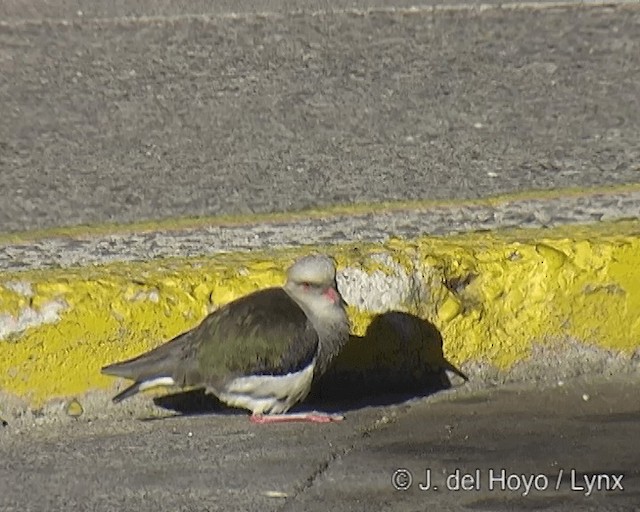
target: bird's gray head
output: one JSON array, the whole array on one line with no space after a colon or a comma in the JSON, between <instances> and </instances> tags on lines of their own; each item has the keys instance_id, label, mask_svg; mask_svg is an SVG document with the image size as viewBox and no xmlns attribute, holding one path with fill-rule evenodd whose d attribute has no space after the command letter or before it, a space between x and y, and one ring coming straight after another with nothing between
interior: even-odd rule
<instances>
[{"instance_id":1,"label":"bird's gray head","mask_svg":"<svg viewBox=\"0 0 640 512\"><path fill-rule=\"evenodd\" d=\"M294 298L306 304L314 309L320 309L327 306L344 306L344 302L337 289L336 278L336 266L332 259L323 255L310 255L297 260L287 271L287 280L285 288Z\"/></svg>"},{"instance_id":2,"label":"bird's gray head","mask_svg":"<svg viewBox=\"0 0 640 512\"><path fill-rule=\"evenodd\" d=\"M331 258L323 255L311 255L299 259L287 270L287 282L318 284L316 285L330 284L335 280L336 272L335 264Z\"/></svg>"}]
</instances>

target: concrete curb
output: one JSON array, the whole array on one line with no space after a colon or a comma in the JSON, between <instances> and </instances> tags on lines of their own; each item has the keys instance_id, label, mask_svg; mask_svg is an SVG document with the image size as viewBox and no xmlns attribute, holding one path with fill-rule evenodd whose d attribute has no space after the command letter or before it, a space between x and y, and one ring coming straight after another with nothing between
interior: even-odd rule
<instances>
[{"instance_id":1,"label":"concrete curb","mask_svg":"<svg viewBox=\"0 0 640 512\"><path fill-rule=\"evenodd\" d=\"M613 368L637 365L640 354L640 273L640 222L632 221L538 230L510 230L364 244L223 254L210 258L179 258L140 262L117 262L99 266L0 273L0 390L35 408L53 399L77 396L89 391L114 388L114 380L99 375L103 364L138 354L197 324L207 312L251 290L283 282L282 269L299 255L319 250L334 255L340 267L339 285L349 304L354 338L335 365L332 376L356 382L363 374L383 383L403 375L420 380L427 370L444 370L450 364L463 366L473 377L510 373L534 354L540 377L558 371L559 354L569 346L572 356L565 369L587 370Z\"/></svg>"},{"instance_id":2,"label":"concrete curb","mask_svg":"<svg viewBox=\"0 0 640 512\"><path fill-rule=\"evenodd\" d=\"M360 243L387 243L392 237L410 239L432 235L445 235L477 231L492 231L507 228L545 228L602 221L640 218L640 184L627 185L579 190L530 191L518 194L470 200L392 202L375 204L355 204L301 212L189 219L175 219L118 226L83 226L0 236L0 272L111 263L117 261L140 261L171 257L209 257L222 253L241 251L264 251L274 247L291 248L313 245L332 245L349 241Z\"/></svg>"}]
</instances>

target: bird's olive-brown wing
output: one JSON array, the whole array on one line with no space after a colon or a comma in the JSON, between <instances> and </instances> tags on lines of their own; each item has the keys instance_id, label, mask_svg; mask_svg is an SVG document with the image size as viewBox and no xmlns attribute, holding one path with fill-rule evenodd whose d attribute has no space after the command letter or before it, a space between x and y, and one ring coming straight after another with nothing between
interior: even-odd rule
<instances>
[{"instance_id":1,"label":"bird's olive-brown wing","mask_svg":"<svg viewBox=\"0 0 640 512\"><path fill-rule=\"evenodd\" d=\"M318 348L318 334L302 309L283 289L275 288L257 292L228 304L205 319L192 333L190 361L193 377L199 376L202 383L214 384L232 376L247 375L280 375L297 371L307 366L315 356ZM194 385L193 379L186 376L186 384Z\"/></svg>"}]
</instances>

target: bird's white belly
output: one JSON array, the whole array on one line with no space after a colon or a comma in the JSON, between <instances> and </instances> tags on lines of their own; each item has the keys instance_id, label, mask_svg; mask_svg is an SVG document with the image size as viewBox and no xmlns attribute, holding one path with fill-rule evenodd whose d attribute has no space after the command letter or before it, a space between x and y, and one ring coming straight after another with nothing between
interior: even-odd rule
<instances>
[{"instance_id":1,"label":"bird's white belly","mask_svg":"<svg viewBox=\"0 0 640 512\"><path fill-rule=\"evenodd\" d=\"M222 389L213 391L221 401L231 406L248 409L254 414L279 414L285 412L298 402L305 398L310 390L314 372L315 360L302 370L283 375L261 375L238 377L228 382Z\"/></svg>"}]
</instances>

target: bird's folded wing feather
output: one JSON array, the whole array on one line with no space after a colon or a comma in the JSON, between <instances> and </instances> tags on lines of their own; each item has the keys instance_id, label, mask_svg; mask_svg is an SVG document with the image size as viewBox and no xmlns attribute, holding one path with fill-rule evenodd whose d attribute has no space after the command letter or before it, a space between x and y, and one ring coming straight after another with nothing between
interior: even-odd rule
<instances>
[{"instance_id":1,"label":"bird's folded wing feather","mask_svg":"<svg viewBox=\"0 0 640 512\"><path fill-rule=\"evenodd\" d=\"M247 296L219 310L219 314L209 316L198 329L197 356L204 379L208 380L206 374L213 376L226 373L233 373L237 375L262 374L278 375L297 371L307 366L316 355L318 344L318 334L302 309L281 289L269 289Z\"/></svg>"},{"instance_id":2,"label":"bird's folded wing feather","mask_svg":"<svg viewBox=\"0 0 640 512\"><path fill-rule=\"evenodd\" d=\"M304 312L283 289L275 288L256 292L231 303L211 314L197 327L136 358L102 368L104 373L127 378L139 382L165 376L172 377L176 384L183 386L216 385L233 376L260 374L278 375L297 371L308 365L316 354L318 343L318 335Z\"/></svg>"}]
</instances>

